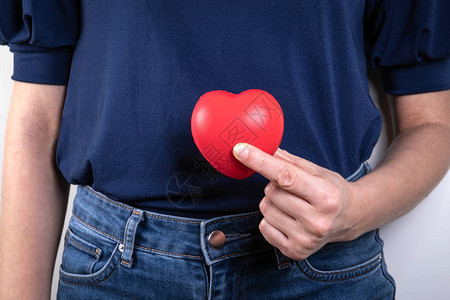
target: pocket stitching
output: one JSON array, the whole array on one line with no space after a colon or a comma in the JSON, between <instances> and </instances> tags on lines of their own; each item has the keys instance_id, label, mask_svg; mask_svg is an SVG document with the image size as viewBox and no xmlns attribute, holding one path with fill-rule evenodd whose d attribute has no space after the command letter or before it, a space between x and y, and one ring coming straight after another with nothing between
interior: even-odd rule
<instances>
[{"instance_id":1,"label":"pocket stitching","mask_svg":"<svg viewBox=\"0 0 450 300\"><path fill-rule=\"evenodd\" d=\"M389 274L385 268L386 267L384 259L384 255L382 254L383 255L383 259L381 267L382 273L383 271L383 276L390 282L393 287L394 291L394 295L395 294L396 286L396 284L394 280L391 275L392 274ZM384 245L384 243L379 234L379 229L377 229L375 237L375 239L381 246L382 248ZM383 254L383 249L382 252Z\"/></svg>"},{"instance_id":2,"label":"pocket stitching","mask_svg":"<svg viewBox=\"0 0 450 300\"><path fill-rule=\"evenodd\" d=\"M117 263L111 271L106 277L101 280L90 282L72 282L67 280L61 279L59 279L65 283L75 285L93 285L98 284L107 280L114 272L118 265ZM81 280L79 279L81 278L72 277L68 275L62 275L64 276L72 278L75 280ZM92 278L93 281L96 278ZM86 280L88 279L80 279L82 280Z\"/></svg>"},{"instance_id":3,"label":"pocket stitching","mask_svg":"<svg viewBox=\"0 0 450 300\"><path fill-rule=\"evenodd\" d=\"M60 275L60 280L68 284L89 285L100 283L106 280L113 274L119 263L120 256L118 253L118 249L119 245L117 244L112 253L110 257L102 268L96 272L92 274L79 274L69 273L63 270L61 266L59 271ZM105 271L107 275L105 277ZM112 266L115 266L111 269L111 268Z\"/></svg>"},{"instance_id":4,"label":"pocket stitching","mask_svg":"<svg viewBox=\"0 0 450 300\"><path fill-rule=\"evenodd\" d=\"M350 267L345 269L328 271L323 271L316 269L312 266L309 263L306 258L304 261L297 261L296 264L300 271L304 274L309 278L318 281L325 282L340 281L355 278L366 274L374 270L381 265L382 259L382 255L380 251L378 254L365 262L355 266Z\"/></svg>"},{"instance_id":5,"label":"pocket stitching","mask_svg":"<svg viewBox=\"0 0 450 300\"><path fill-rule=\"evenodd\" d=\"M102 254L102 250L98 247L78 236L74 233L68 228L65 236L66 240L66 248L68 244L72 247L89 255L92 255L86 265L84 272L88 274L92 273L94 265L98 262ZM96 249L94 251L90 249Z\"/></svg>"},{"instance_id":6,"label":"pocket stitching","mask_svg":"<svg viewBox=\"0 0 450 300\"><path fill-rule=\"evenodd\" d=\"M83 246L76 242L72 239L71 240L70 235L77 235L73 234L69 229L66 234L66 238L73 244L82 249L94 255L97 259L100 257L101 251L97 246L93 246L96 248L95 252Z\"/></svg>"}]
</instances>

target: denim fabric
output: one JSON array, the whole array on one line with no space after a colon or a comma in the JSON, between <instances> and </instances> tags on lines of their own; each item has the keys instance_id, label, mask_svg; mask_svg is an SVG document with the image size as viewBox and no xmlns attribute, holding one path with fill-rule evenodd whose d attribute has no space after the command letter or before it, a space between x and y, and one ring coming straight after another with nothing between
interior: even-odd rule
<instances>
[{"instance_id":1,"label":"denim fabric","mask_svg":"<svg viewBox=\"0 0 450 300\"><path fill-rule=\"evenodd\" d=\"M177 217L144 211L112 200L89 187L80 185L74 201L73 214L67 231L60 273L58 299L394 299L395 287L392 277L387 273L382 250L383 244L376 230L365 234L353 241L328 244L319 251L303 261L292 261L265 241L257 227L262 217L259 212L219 217L207 220ZM208 241L208 235L216 229L225 233L226 243L221 250L212 248ZM365 162L348 180L355 181L371 169Z\"/></svg>"}]
</instances>

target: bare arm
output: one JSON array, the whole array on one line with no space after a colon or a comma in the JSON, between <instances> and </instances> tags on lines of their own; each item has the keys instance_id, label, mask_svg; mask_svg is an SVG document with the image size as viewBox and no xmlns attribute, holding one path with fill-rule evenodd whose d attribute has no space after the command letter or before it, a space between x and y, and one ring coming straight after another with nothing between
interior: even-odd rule
<instances>
[{"instance_id":1,"label":"bare arm","mask_svg":"<svg viewBox=\"0 0 450 300\"><path fill-rule=\"evenodd\" d=\"M356 234L381 226L405 214L417 205L437 184L448 171L450 164L450 90L446 91L394 97L398 125L398 135L380 163L372 174L363 178L355 184L359 187L358 201L353 214L357 217L355 224ZM368 214L367 209L372 212Z\"/></svg>"},{"instance_id":2,"label":"bare arm","mask_svg":"<svg viewBox=\"0 0 450 300\"><path fill-rule=\"evenodd\" d=\"M56 147L66 87L15 82L7 123L5 145L2 191L0 229L0 299L49 299L53 269L67 205L69 185L64 179L57 168L55 160Z\"/></svg>"},{"instance_id":3,"label":"bare arm","mask_svg":"<svg viewBox=\"0 0 450 300\"><path fill-rule=\"evenodd\" d=\"M379 227L405 214L419 203L436 185L449 169L450 159L450 90L444 91L397 97L395 101L399 129L399 133L382 161L374 171L356 182L347 182L339 175L280 149L271 156L254 147L239 143L234 149L235 156L246 165L271 180L265 190L266 195L259 204L264 217L259 227L265 238L287 256L296 259L304 259L330 242L351 240L368 231Z\"/></svg>"}]
</instances>

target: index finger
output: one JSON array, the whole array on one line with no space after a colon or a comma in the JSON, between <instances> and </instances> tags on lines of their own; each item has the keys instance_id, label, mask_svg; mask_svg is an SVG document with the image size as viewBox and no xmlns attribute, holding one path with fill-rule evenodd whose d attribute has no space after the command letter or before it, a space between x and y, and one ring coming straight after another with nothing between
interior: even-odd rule
<instances>
[{"instance_id":1,"label":"index finger","mask_svg":"<svg viewBox=\"0 0 450 300\"><path fill-rule=\"evenodd\" d=\"M306 170L287 161L270 155L259 149L251 145L244 143L238 143L233 149L234 156L243 164L259 173L282 188L300 196L309 202L314 199L317 192L320 188L321 183L321 179L311 174Z\"/></svg>"}]
</instances>

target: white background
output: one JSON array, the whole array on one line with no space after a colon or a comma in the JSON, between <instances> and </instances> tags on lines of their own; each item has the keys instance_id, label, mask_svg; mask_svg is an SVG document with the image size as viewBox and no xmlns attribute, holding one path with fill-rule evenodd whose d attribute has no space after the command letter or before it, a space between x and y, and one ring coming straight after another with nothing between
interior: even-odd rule
<instances>
[{"instance_id":1,"label":"white background","mask_svg":"<svg viewBox=\"0 0 450 300\"><path fill-rule=\"evenodd\" d=\"M450 260L448 256L450 247L450 172L447 175L433 192L414 210L407 215L381 229L381 235L385 242L385 255L390 273L394 276L397 286L397 300L430 299L438 300L450 299ZM0 164L1 170L3 165L3 155L5 126L10 101L13 82L10 78L12 71L12 56L7 47L0 47L0 155L1 159ZM384 125L382 134L370 161L374 167L392 139L392 125L390 121L388 101L382 92L376 74L374 74L374 82L371 86L371 92L382 111L387 111L388 116ZM53 292L52 299L56 299L55 293L58 280L57 276L61 253L59 253L55 268ZM70 201L72 201L75 193L75 186L71 186ZM9 241L0 241L4 243Z\"/></svg>"}]
</instances>

